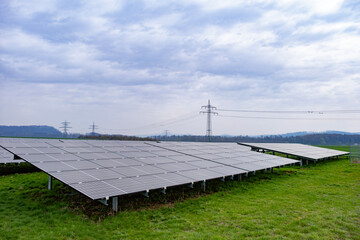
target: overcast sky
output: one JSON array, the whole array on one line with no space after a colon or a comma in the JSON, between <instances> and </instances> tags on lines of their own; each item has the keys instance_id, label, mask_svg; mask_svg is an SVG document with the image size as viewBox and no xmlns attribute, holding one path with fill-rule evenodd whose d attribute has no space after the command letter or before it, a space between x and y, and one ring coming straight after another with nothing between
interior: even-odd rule
<instances>
[{"instance_id":1,"label":"overcast sky","mask_svg":"<svg viewBox=\"0 0 360 240\"><path fill-rule=\"evenodd\" d=\"M299 1L283 0L211 0L173 1L169 0L129 1L102 0L98 1L0 0L0 125L50 125L58 128L64 120L71 122L71 132L86 133L93 122L99 126L98 132L134 135L161 134L167 129L172 134L206 134L206 115L199 115L200 108L210 99L212 105L220 109L294 111L316 111L313 113L254 113L218 111L219 115L212 118L213 134L249 135L272 134L301 131L338 130L360 132L360 114L337 114L325 111L360 109L360 4L358 0L303 0Z\"/></svg>"}]
</instances>

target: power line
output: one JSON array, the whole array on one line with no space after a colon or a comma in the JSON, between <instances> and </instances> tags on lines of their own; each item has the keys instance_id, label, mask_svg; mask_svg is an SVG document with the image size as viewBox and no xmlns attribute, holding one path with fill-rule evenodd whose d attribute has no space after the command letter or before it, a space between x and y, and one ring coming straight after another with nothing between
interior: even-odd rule
<instances>
[{"instance_id":1,"label":"power line","mask_svg":"<svg viewBox=\"0 0 360 240\"><path fill-rule=\"evenodd\" d=\"M254 110L234 109L217 109L217 111L230 112L234 112L253 113L277 113L284 114L290 113L299 114L316 114L335 113L343 114L354 113L360 113L360 110L325 110L321 111L307 110L295 111L297 110Z\"/></svg>"},{"instance_id":2,"label":"power line","mask_svg":"<svg viewBox=\"0 0 360 240\"><path fill-rule=\"evenodd\" d=\"M183 122L188 120L193 119L198 117L198 114L194 114L193 112L187 114L174 118L159 122L145 125L137 127L132 128L116 129L105 129L103 130L122 131L129 131L144 130L156 127L162 127L176 124L177 123Z\"/></svg>"},{"instance_id":3,"label":"power line","mask_svg":"<svg viewBox=\"0 0 360 240\"><path fill-rule=\"evenodd\" d=\"M286 117L282 118L276 117L256 117L242 116L224 115L219 115L217 116L224 117L233 118L250 119L261 119L278 120L323 120L321 121L328 120L350 120L359 121L360 119L360 118L296 118Z\"/></svg>"},{"instance_id":4,"label":"power line","mask_svg":"<svg viewBox=\"0 0 360 240\"><path fill-rule=\"evenodd\" d=\"M204 111L200 111L200 114L207 114L207 121L206 136L207 136L209 141L211 141L212 129L211 116L214 115L218 115L218 113L213 111L214 110L216 110L216 107L215 107L210 104L210 100L208 100L208 105L202 106L201 108L206 110Z\"/></svg>"}]
</instances>

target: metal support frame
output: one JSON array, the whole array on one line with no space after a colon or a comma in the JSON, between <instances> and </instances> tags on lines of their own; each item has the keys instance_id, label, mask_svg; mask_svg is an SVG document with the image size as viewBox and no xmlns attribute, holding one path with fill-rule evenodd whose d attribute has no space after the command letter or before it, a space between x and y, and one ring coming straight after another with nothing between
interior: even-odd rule
<instances>
[{"instance_id":1,"label":"metal support frame","mask_svg":"<svg viewBox=\"0 0 360 240\"><path fill-rule=\"evenodd\" d=\"M194 187L194 183L193 182L189 184L189 187L193 189Z\"/></svg>"},{"instance_id":2,"label":"metal support frame","mask_svg":"<svg viewBox=\"0 0 360 240\"><path fill-rule=\"evenodd\" d=\"M242 181L242 175L240 173L238 176L238 181Z\"/></svg>"},{"instance_id":3,"label":"metal support frame","mask_svg":"<svg viewBox=\"0 0 360 240\"><path fill-rule=\"evenodd\" d=\"M160 191L164 194L166 194L166 189L168 188L165 187Z\"/></svg>"},{"instance_id":4,"label":"metal support frame","mask_svg":"<svg viewBox=\"0 0 360 240\"><path fill-rule=\"evenodd\" d=\"M107 197L103 199L99 199L98 201L106 206L110 205L108 203L109 197Z\"/></svg>"},{"instance_id":5,"label":"metal support frame","mask_svg":"<svg viewBox=\"0 0 360 240\"><path fill-rule=\"evenodd\" d=\"M52 176L49 175L48 182L48 189L49 191L52 190L53 187L52 184L53 181L52 182L53 178L52 180Z\"/></svg>"},{"instance_id":6,"label":"metal support frame","mask_svg":"<svg viewBox=\"0 0 360 240\"><path fill-rule=\"evenodd\" d=\"M206 180L203 180L201 183L201 187L202 191L204 191L205 193L206 189Z\"/></svg>"},{"instance_id":7,"label":"metal support frame","mask_svg":"<svg viewBox=\"0 0 360 240\"><path fill-rule=\"evenodd\" d=\"M114 212L118 212L118 197L112 197L112 209Z\"/></svg>"},{"instance_id":8,"label":"metal support frame","mask_svg":"<svg viewBox=\"0 0 360 240\"><path fill-rule=\"evenodd\" d=\"M141 194L148 198L149 196L149 190L147 190L141 193Z\"/></svg>"},{"instance_id":9,"label":"metal support frame","mask_svg":"<svg viewBox=\"0 0 360 240\"><path fill-rule=\"evenodd\" d=\"M221 176L221 181L225 182L225 176L223 176L222 178Z\"/></svg>"}]
</instances>

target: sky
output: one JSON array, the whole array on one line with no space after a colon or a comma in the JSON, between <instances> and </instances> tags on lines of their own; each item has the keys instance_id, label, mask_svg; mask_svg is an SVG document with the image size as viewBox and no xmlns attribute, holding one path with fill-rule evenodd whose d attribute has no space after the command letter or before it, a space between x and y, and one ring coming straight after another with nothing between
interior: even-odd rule
<instances>
[{"instance_id":1,"label":"sky","mask_svg":"<svg viewBox=\"0 0 360 240\"><path fill-rule=\"evenodd\" d=\"M205 135L207 114L200 114L201 106L207 105L209 99L216 109L212 119L212 135L252 135L275 134L302 131L319 131L331 130L360 132L360 112L337 112L333 110L360 110L360 2L356 0L304 0L300 1L284 0L190 0L144 0L126 1L104 0L99 1L41 0L1 0L0 8L0 125L48 125L59 128L65 120L69 122L73 133L85 133L90 131L89 126L95 122L98 133L134 135L181 134Z\"/></svg>"}]
</instances>

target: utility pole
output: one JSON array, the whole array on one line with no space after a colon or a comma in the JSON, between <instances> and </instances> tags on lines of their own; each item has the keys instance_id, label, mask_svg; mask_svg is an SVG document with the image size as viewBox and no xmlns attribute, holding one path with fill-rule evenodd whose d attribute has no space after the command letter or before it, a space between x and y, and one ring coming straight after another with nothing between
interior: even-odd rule
<instances>
[{"instance_id":1,"label":"utility pole","mask_svg":"<svg viewBox=\"0 0 360 240\"><path fill-rule=\"evenodd\" d=\"M71 123L66 121L66 120L60 124L62 124L63 125L59 128L63 129L63 136L66 137L67 137L68 133L68 129L72 127L69 126L70 124Z\"/></svg>"},{"instance_id":2,"label":"utility pole","mask_svg":"<svg viewBox=\"0 0 360 240\"><path fill-rule=\"evenodd\" d=\"M95 135L95 129L98 129L98 126L94 124L94 121L92 125L91 124L89 128L92 130L90 134L91 135Z\"/></svg>"},{"instance_id":3,"label":"utility pole","mask_svg":"<svg viewBox=\"0 0 360 240\"><path fill-rule=\"evenodd\" d=\"M216 107L212 106L211 107L210 100L208 100L208 105L202 106L201 109L205 109L205 111L200 111L201 114L207 114L207 122L206 137L208 137L208 140L210 143L211 139L212 131L212 127L211 116L214 115L218 115L218 113L213 111L214 110L216 110Z\"/></svg>"}]
</instances>

